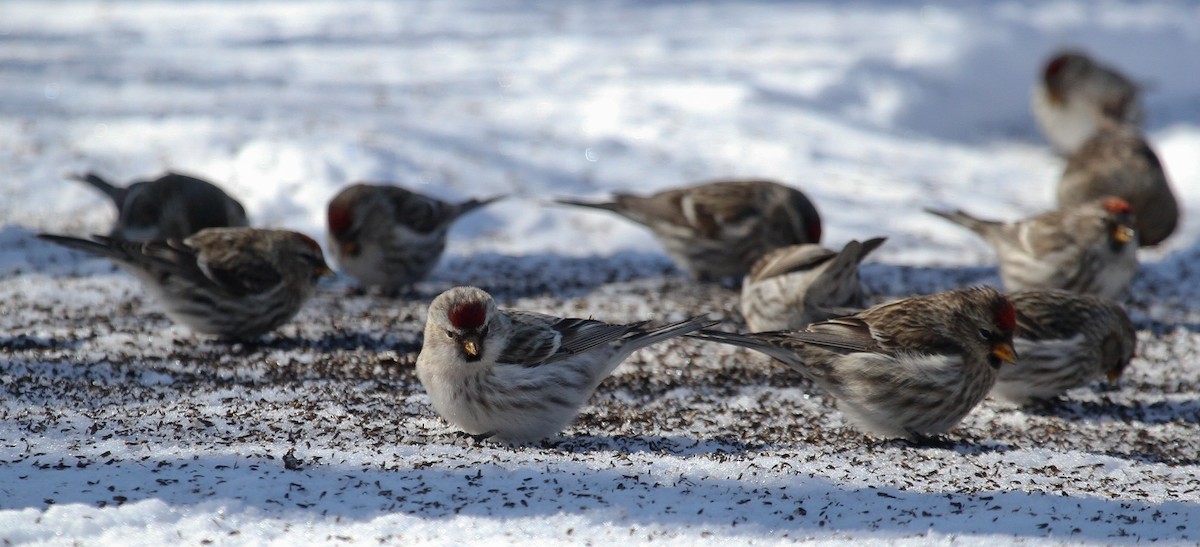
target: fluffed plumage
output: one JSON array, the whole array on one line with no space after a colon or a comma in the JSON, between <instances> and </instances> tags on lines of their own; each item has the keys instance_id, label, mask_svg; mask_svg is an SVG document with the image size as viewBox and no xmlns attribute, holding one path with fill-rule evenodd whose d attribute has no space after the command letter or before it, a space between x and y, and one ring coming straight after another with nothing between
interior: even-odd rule
<instances>
[{"instance_id":1,"label":"fluffed plumage","mask_svg":"<svg viewBox=\"0 0 1200 547\"><path fill-rule=\"evenodd\" d=\"M137 181L126 187L117 187L94 173L71 175L71 179L87 183L110 197L117 209L117 218L109 234L111 238L135 241L156 241L185 238L205 228L228 227L245 227L249 225L244 207L214 184L191 176L169 172L156 179Z\"/></svg>"},{"instance_id":2,"label":"fluffed plumage","mask_svg":"<svg viewBox=\"0 0 1200 547\"><path fill-rule=\"evenodd\" d=\"M817 209L803 193L791 187L765 180L723 180L667 190L646 197L627 194L617 194L612 201L598 203L568 199L556 200L561 203L611 211L649 228L663 245L668 255L695 279L703 281L718 281L731 278L741 279L759 257L776 248L792 244L819 243L822 227Z\"/></svg>"},{"instance_id":3,"label":"fluffed plumage","mask_svg":"<svg viewBox=\"0 0 1200 547\"><path fill-rule=\"evenodd\" d=\"M425 278L436 266L445 249L447 232L452 224L463 215L505 197L501 196L452 204L396 186L386 185L354 184L343 189L328 203L327 218L331 250L341 270L369 286L379 286L391 291L403 289Z\"/></svg>"},{"instance_id":4,"label":"fluffed plumage","mask_svg":"<svg viewBox=\"0 0 1200 547\"><path fill-rule=\"evenodd\" d=\"M1049 211L1027 219L1011 222L1003 222L979 219L961 211L949 212L926 209L931 213L961 225L980 235L997 253L1000 275L1007 290L1040 289L1064 289L1074 292L1116 298L1126 290L1137 272L1136 235L1133 212L1128 203L1120 198L1109 197L1066 208Z\"/></svg>"},{"instance_id":5,"label":"fluffed plumage","mask_svg":"<svg viewBox=\"0 0 1200 547\"><path fill-rule=\"evenodd\" d=\"M750 329L755 332L799 329L815 321L845 314L848 307L855 313L864 307L864 294L858 272L859 265L866 256L880 246L887 238L874 238L863 242L849 241L839 253L814 244L793 245L776 249L757 261L742 283L740 307Z\"/></svg>"},{"instance_id":6,"label":"fluffed plumage","mask_svg":"<svg viewBox=\"0 0 1200 547\"><path fill-rule=\"evenodd\" d=\"M650 329L645 322L612 324L590 319L561 318L533 312L499 309L489 294L475 287L455 287L439 295L430 305L423 346L417 360L417 374L438 414L466 433L512 442L532 441L554 435L567 426L604 378L634 351L669 338L679 336L716 323L692 319Z\"/></svg>"},{"instance_id":7,"label":"fluffed plumage","mask_svg":"<svg viewBox=\"0 0 1200 547\"><path fill-rule=\"evenodd\" d=\"M885 436L915 439L948 431L975 407L994 386L1001 363L1014 361L1013 334L1017 323L1013 306L1001 293L989 287L977 287L903 299L869 308L859 313L812 324L803 330L741 334L704 330L688 336L750 348L763 353L796 370L830 393L851 422L866 432Z\"/></svg>"},{"instance_id":8,"label":"fluffed plumage","mask_svg":"<svg viewBox=\"0 0 1200 547\"><path fill-rule=\"evenodd\" d=\"M95 235L90 240L61 235L39 234L39 238L71 248L108 258L135 275L158 300L168 317L200 333L236 338L250 338L265 334L293 318L314 292L319 277L330 273L318 244L307 236L295 232L246 228L207 228L181 241L136 242Z\"/></svg>"},{"instance_id":9,"label":"fluffed plumage","mask_svg":"<svg viewBox=\"0 0 1200 547\"><path fill-rule=\"evenodd\" d=\"M1084 386L1100 377L1106 377L1110 384L1115 384L1133 358L1136 348L1136 332L1128 316L1120 306L1108 299L1092 295L1082 295L1060 290L1032 290L1015 292L1008 295L1017 313L1017 330L1013 341L1019 357L1015 366L1002 368L992 395L1021 405L1035 399L1053 398L1070 389Z\"/></svg>"}]
</instances>

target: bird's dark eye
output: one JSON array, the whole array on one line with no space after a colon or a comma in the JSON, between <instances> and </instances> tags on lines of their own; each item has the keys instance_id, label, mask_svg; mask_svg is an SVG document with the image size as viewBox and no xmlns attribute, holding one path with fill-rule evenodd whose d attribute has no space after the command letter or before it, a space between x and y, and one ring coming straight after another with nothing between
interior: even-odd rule
<instances>
[{"instance_id":1,"label":"bird's dark eye","mask_svg":"<svg viewBox=\"0 0 1200 547\"><path fill-rule=\"evenodd\" d=\"M994 336L991 330L985 329L980 329L979 334L983 340L990 340Z\"/></svg>"},{"instance_id":2,"label":"bird's dark eye","mask_svg":"<svg viewBox=\"0 0 1200 547\"><path fill-rule=\"evenodd\" d=\"M454 331L450 330L445 330L446 334L449 339L454 340L457 338L456 334Z\"/></svg>"},{"instance_id":3,"label":"bird's dark eye","mask_svg":"<svg viewBox=\"0 0 1200 547\"><path fill-rule=\"evenodd\" d=\"M485 325L485 326L480 329L479 333L481 337L485 337L488 335L489 331L489 327Z\"/></svg>"}]
</instances>

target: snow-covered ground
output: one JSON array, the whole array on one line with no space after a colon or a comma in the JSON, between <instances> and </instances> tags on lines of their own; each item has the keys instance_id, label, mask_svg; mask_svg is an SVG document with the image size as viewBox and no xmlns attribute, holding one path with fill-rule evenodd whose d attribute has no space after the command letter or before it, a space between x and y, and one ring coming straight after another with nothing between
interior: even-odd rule
<instances>
[{"instance_id":1,"label":"snow-covered ground","mask_svg":"<svg viewBox=\"0 0 1200 547\"><path fill-rule=\"evenodd\" d=\"M236 1L56 2L0 1L0 433L0 541L49 544L539 542L771 543L807 539L837 543L1196 542L1200 534L1200 287L1200 75L1192 55L1200 49L1200 5L1180 2L682 2ZM1040 60L1062 45L1082 46L1146 86L1147 130L1186 208L1182 229L1161 250L1147 251L1127 305L1139 328L1139 353L1119 390L1080 389L1048 408L1016 409L987 401L950 436L955 445L941 449L872 441L848 428L829 400L791 373L748 352L684 339L640 351L610 379L563 437L537 446L512 447L461 439L433 413L412 369L427 301L449 285L471 282L491 289L508 306L612 320L671 319L706 311L740 326L734 292L688 283L643 229L609 215L547 205L548 198L658 189L729 176L771 177L801 187L826 219L826 244L885 234L890 239L863 270L866 284L881 299L997 280L990 251L975 236L921 212L924 206L957 206L998 218L1017 218L1048 208L1063 160L1048 152L1027 111L1027 95ZM346 295L346 280L329 284L296 321L254 346L199 338L166 320L131 277L106 263L34 240L35 232L105 233L114 213L99 193L62 177L89 169L125 181L170 168L213 179L245 203L255 225L300 229L322 240L324 204L342 185L359 180L398 182L448 199L510 192L511 198L466 218L453 231L448 258L411 301Z\"/></svg>"}]
</instances>

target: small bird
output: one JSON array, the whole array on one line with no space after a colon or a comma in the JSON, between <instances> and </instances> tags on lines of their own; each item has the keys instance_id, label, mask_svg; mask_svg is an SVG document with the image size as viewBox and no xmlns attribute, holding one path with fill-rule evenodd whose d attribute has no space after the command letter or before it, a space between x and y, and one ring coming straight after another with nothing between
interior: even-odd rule
<instances>
[{"instance_id":1,"label":"small bird","mask_svg":"<svg viewBox=\"0 0 1200 547\"><path fill-rule=\"evenodd\" d=\"M1075 206L1105 196L1115 196L1126 200L1137 214L1135 225L1141 246L1153 246L1163 241L1174 232L1179 220L1179 206L1160 161L1152 149L1136 129L1105 122L1093 136L1070 156L1058 186L1057 195L1059 207Z\"/></svg>"},{"instance_id":2,"label":"small bird","mask_svg":"<svg viewBox=\"0 0 1200 547\"><path fill-rule=\"evenodd\" d=\"M852 308L851 314L864 308L864 294L857 269L862 260L884 242L887 238L875 238L862 242L851 240L839 253L812 243L777 248L758 260L742 283L740 306L751 332L800 329L815 321L845 314L846 308Z\"/></svg>"},{"instance_id":3,"label":"small bird","mask_svg":"<svg viewBox=\"0 0 1200 547\"><path fill-rule=\"evenodd\" d=\"M759 257L776 248L792 244L819 243L822 230L821 219L815 207L803 193L791 187L765 180L722 180L681 188L667 190L645 197L618 193L611 202L596 203L566 199L555 200L559 203L612 211L649 228L655 235L678 266L700 281L719 281L731 278L741 279Z\"/></svg>"},{"instance_id":4,"label":"small bird","mask_svg":"<svg viewBox=\"0 0 1200 547\"><path fill-rule=\"evenodd\" d=\"M1092 136L1104 119L1133 127L1140 126L1143 116L1138 87L1115 69L1096 62L1081 51L1060 51L1048 60L1032 93L1031 106L1035 119L1051 145L1064 155L1070 155Z\"/></svg>"},{"instance_id":5,"label":"small bird","mask_svg":"<svg viewBox=\"0 0 1200 547\"><path fill-rule=\"evenodd\" d=\"M1016 291L1008 296L1016 311L1017 325L1014 341L1019 358L1016 366L1002 368L991 395L1019 404L1024 404L1036 399L1050 399L1070 389L1083 386L1103 375L1114 386L1135 354L1136 333L1130 319L1123 309L1111 300L1091 295L1081 295L1059 290Z\"/></svg>"},{"instance_id":6,"label":"small bird","mask_svg":"<svg viewBox=\"0 0 1200 547\"><path fill-rule=\"evenodd\" d=\"M740 334L705 329L688 336L755 349L800 372L834 397L851 422L866 433L921 441L928 435L942 434L958 424L992 389L1002 363L1017 359L1012 340L1017 318L1010 300L991 287L974 287L930 295L911 297L872 307L856 314L814 323L803 330Z\"/></svg>"},{"instance_id":7,"label":"small bird","mask_svg":"<svg viewBox=\"0 0 1200 547\"><path fill-rule=\"evenodd\" d=\"M1117 197L1106 197L1079 205L1050 211L1020 221L1002 222L979 219L961 211L949 212L925 209L931 213L966 227L979 235L994 248L998 258L1000 275L1008 291L1028 289L1064 289L1079 293L1115 298L1126 290L1137 272L1136 235L1133 212L1128 202Z\"/></svg>"},{"instance_id":8,"label":"small bird","mask_svg":"<svg viewBox=\"0 0 1200 547\"><path fill-rule=\"evenodd\" d=\"M394 293L424 279L437 264L444 251L448 229L461 216L505 197L501 196L452 204L396 186L359 183L344 188L328 203L327 216L330 245L340 269L368 286L378 286Z\"/></svg>"},{"instance_id":9,"label":"small bird","mask_svg":"<svg viewBox=\"0 0 1200 547\"><path fill-rule=\"evenodd\" d=\"M291 320L314 293L319 277L331 274L318 244L307 236L292 231L245 228L207 228L183 240L138 242L93 235L90 240L61 235L38 234L41 239L110 259L136 276L159 301L169 317L199 333L242 339L258 337Z\"/></svg>"},{"instance_id":10,"label":"small bird","mask_svg":"<svg viewBox=\"0 0 1200 547\"><path fill-rule=\"evenodd\" d=\"M532 312L498 309L491 295L476 287L455 287L436 297L430 305L423 343L416 365L417 376L425 388L437 413L467 434L509 442L529 442L551 436L567 426L597 387L617 366L638 349L712 325L717 322L692 319L649 329L645 323L610 324L590 319L561 318Z\"/></svg>"},{"instance_id":11,"label":"small bird","mask_svg":"<svg viewBox=\"0 0 1200 547\"><path fill-rule=\"evenodd\" d=\"M116 206L118 215L108 237L132 241L156 241L185 238L205 228L224 227L245 227L249 225L245 209L239 202L211 183L191 176L169 172L156 179L137 181L124 188L115 186L93 172L82 175L69 175L70 179L87 183L110 197Z\"/></svg>"}]
</instances>

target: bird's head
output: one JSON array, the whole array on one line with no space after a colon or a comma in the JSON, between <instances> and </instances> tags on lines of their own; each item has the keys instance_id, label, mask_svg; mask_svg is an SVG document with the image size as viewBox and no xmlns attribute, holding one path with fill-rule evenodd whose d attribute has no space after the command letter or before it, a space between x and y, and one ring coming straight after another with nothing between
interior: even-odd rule
<instances>
[{"instance_id":1,"label":"bird's head","mask_svg":"<svg viewBox=\"0 0 1200 547\"><path fill-rule=\"evenodd\" d=\"M1134 215L1131 205L1125 200L1117 197L1103 198L1101 205L1106 214L1106 225L1109 242L1114 251L1118 251L1125 245L1137 239Z\"/></svg>"},{"instance_id":2,"label":"bird's head","mask_svg":"<svg viewBox=\"0 0 1200 547\"><path fill-rule=\"evenodd\" d=\"M333 241L336 245L338 257L356 256L360 250L358 240L361 230L362 214L360 210L365 200L369 199L370 186L362 184L355 184L344 189L329 202L327 209L327 226Z\"/></svg>"},{"instance_id":3,"label":"bird's head","mask_svg":"<svg viewBox=\"0 0 1200 547\"><path fill-rule=\"evenodd\" d=\"M430 343L429 337L439 337L442 341L451 345L462 359L469 363L483 361L486 351L493 348L489 341L494 333L491 327L494 319L498 314L494 301L486 292L474 287L456 287L438 296L431 305L426 332L426 343Z\"/></svg>"}]
</instances>

